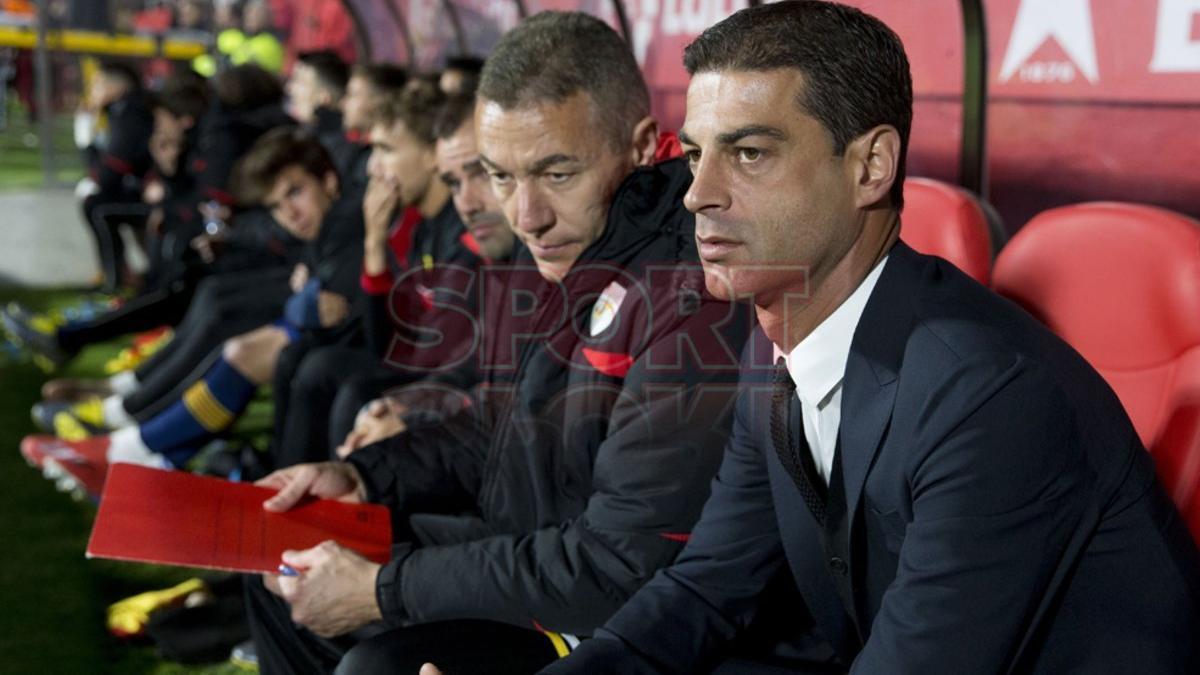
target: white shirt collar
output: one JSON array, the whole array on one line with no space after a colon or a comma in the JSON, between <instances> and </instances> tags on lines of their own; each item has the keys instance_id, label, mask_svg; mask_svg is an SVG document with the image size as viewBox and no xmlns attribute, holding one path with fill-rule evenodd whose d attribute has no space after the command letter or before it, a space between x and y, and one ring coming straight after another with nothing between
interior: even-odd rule
<instances>
[{"instance_id":1,"label":"white shirt collar","mask_svg":"<svg viewBox=\"0 0 1200 675\"><path fill-rule=\"evenodd\" d=\"M796 386L797 394L806 405L816 408L824 405L843 379L854 333L869 298L887 261L886 256L867 276L847 299L788 354L784 356L789 373ZM783 354L776 345L775 350L776 359Z\"/></svg>"}]
</instances>

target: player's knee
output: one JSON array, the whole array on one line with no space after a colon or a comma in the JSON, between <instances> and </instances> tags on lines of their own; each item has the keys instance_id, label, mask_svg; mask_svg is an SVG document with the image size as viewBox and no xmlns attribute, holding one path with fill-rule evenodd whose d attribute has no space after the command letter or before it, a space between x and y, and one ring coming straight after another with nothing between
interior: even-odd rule
<instances>
[{"instance_id":1,"label":"player's knee","mask_svg":"<svg viewBox=\"0 0 1200 675\"><path fill-rule=\"evenodd\" d=\"M225 361L235 366L246 366L248 364L252 350L247 339L243 337L236 337L226 341L222 351L222 355Z\"/></svg>"}]
</instances>

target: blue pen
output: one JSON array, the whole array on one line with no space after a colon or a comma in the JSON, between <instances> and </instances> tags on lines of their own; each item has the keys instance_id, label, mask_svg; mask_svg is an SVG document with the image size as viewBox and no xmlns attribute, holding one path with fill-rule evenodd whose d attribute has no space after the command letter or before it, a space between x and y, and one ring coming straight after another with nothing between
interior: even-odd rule
<instances>
[{"instance_id":1,"label":"blue pen","mask_svg":"<svg viewBox=\"0 0 1200 675\"><path fill-rule=\"evenodd\" d=\"M279 575L291 577L299 576L299 572L295 569L285 564L281 563L278 567Z\"/></svg>"}]
</instances>

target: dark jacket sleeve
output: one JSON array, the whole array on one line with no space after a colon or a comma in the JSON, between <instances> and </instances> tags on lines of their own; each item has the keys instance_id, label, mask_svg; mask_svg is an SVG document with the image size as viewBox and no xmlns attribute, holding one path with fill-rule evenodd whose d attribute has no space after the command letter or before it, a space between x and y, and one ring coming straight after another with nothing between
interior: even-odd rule
<instances>
[{"instance_id":1,"label":"dark jacket sleeve","mask_svg":"<svg viewBox=\"0 0 1200 675\"><path fill-rule=\"evenodd\" d=\"M486 438L472 410L465 410L436 426L417 428L356 451L347 460L355 467L365 484L369 502L386 505L404 530L403 523L411 514L421 512L450 512L472 503L477 492L486 452Z\"/></svg>"},{"instance_id":2,"label":"dark jacket sleeve","mask_svg":"<svg viewBox=\"0 0 1200 675\"><path fill-rule=\"evenodd\" d=\"M233 215L225 232L224 249L217 259L216 270L232 271L279 265L291 265L301 258L304 244L290 235L278 225L266 210L259 207L237 212Z\"/></svg>"},{"instance_id":3,"label":"dark jacket sleeve","mask_svg":"<svg viewBox=\"0 0 1200 675\"><path fill-rule=\"evenodd\" d=\"M226 119L219 119L209 123L201 134L199 142L201 152L199 157L193 161L193 168L198 195L204 201L214 200L225 206L232 206L236 203L229 184L235 165L241 154L249 149L249 145L242 147L242 143L232 122Z\"/></svg>"},{"instance_id":4,"label":"dark jacket sleeve","mask_svg":"<svg viewBox=\"0 0 1200 675\"><path fill-rule=\"evenodd\" d=\"M333 252L328 261L322 261L320 266L324 268L321 276L322 290L339 294L352 302L362 294L359 285L359 273L362 257L362 246L351 243Z\"/></svg>"},{"instance_id":5,"label":"dark jacket sleeve","mask_svg":"<svg viewBox=\"0 0 1200 675\"><path fill-rule=\"evenodd\" d=\"M746 387L741 387L731 433L718 474L712 484L711 495L687 545L672 566L660 572L608 621L592 640L585 641L573 655L542 672L558 675L569 673L610 674L708 672L713 657L753 618L761 593L784 562L763 449L759 447L761 412L753 407L760 400Z\"/></svg>"},{"instance_id":6,"label":"dark jacket sleeve","mask_svg":"<svg viewBox=\"0 0 1200 675\"><path fill-rule=\"evenodd\" d=\"M136 194L134 190L151 167L151 159L149 153L149 140L153 125L153 118L135 101L122 103L121 111L110 118L110 136L108 146L96 154L95 179L103 196L114 197Z\"/></svg>"},{"instance_id":7,"label":"dark jacket sleeve","mask_svg":"<svg viewBox=\"0 0 1200 675\"><path fill-rule=\"evenodd\" d=\"M621 384L607 421L608 433L595 450L591 487L575 487L591 494L580 517L527 533L495 536L463 544L416 550L405 559L392 561L381 573L380 602L388 619L426 621L454 618L479 618L529 626L536 622L550 631L590 634L658 569L670 563L689 535L703 504L726 440L736 384L736 367L717 368L686 355L676 367L658 368L651 365L654 343L637 357ZM745 338L746 324L732 321L727 324L735 355ZM701 310L689 320L703 326L713 323L715 314ZM713 302L712 311L728 314L729 306ZM670 333L659 340L674 341L676 336Z\"/></svg>"},{"instance_id":8,"label":"dark jacket sleeve","mask_svg":"<svg viewBox=\"0 0 1200 675\"><path fill-rule=\"evenodd\" d=\"M370 352L383 359L390 344L394 331L394 323L392 316L393 291L395 280L401 276L401 271L390 248L387 252L388 270L373 277L368 277L364 272L360 278L360 287L362 291L363 315L367 346Z\"/></svg>"}]
</instances>

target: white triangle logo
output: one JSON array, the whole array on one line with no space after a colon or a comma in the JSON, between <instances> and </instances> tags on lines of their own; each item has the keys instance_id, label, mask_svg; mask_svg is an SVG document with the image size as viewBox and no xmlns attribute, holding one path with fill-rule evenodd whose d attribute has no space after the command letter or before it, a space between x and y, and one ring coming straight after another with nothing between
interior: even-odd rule
<instances>
[{"instance_id":1,"label":"white triangle logo","mask_svg":"<svg viewBox=\"0 0 1200 675\"><path fill-rule=\"evenodd\" d=\"M1079 70L1090 82L1095 83L1099 80L1099 75L1091 11L1090 0L1023 0L1018 10L1013 31L1001 69L1000 82L1008 81L1047 40L1054 38Z\"/></svg>"}]
</instances>

